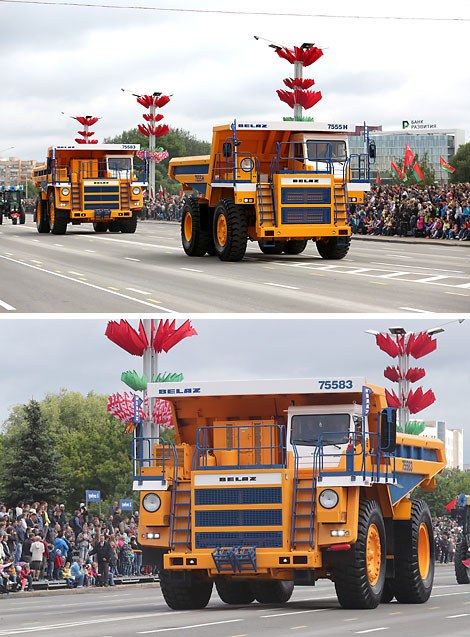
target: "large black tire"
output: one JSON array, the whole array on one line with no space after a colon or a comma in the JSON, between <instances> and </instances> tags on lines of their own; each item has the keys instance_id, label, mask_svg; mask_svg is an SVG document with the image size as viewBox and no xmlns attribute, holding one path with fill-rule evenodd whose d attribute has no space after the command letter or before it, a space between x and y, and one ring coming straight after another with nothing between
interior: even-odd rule
<instances>
[{"instance_id":1,"label":"large black tire","mask_svg":"<svg viewBox=\"0 0 470 637\"><path fill-rule=\"evenodd\" d=\"M462 560L469 559L468 547L465 538L457 545L454 558L454 563L456 579L458 584L470 584L470 568L462 564Z\"/></svg>"},{"instance_id":2,"label":"large black tire","mask_svg":"<svg viewBox=\"0 0 470 637\"><path fill-rule=\"evenodd\" d=\"M358 535L356 543L346 555L344 563L340 566L335 566L333 573L337 597L342 607L352 609L372 609L377 607L381 601L385 583L386 555L385 527L380 507L376 501L363 499L359 504L358 527Z\"/></svg>"},{"instance_id":3,"label":"large black tire","mask_svg":"<svg viewBox=\"0 0 470 637\"><path fill-rule=\"evenodd\" d=\"M95 232L98 233L104 233L108 230L108 226L109 224L105 222L93 222L93 227Z\"/></svg>"},{"instance_id":4,"label":"large black tire","mask_svg":"<svg viewBox=\"0 0 470 637\"><path fill-rule=\"evenodd\" d=\"M38 197L36 205L36 225L38 233L50 233L50 225L47 210L47 202L40 197Z\"/></svg>"},{"instance_id":5,"label":"large black tire","mask_svg":"<svg viewBox=\"0 0 470 637\"><path fill-rule=\"evenodd\" d=\"M117 220L112 221L108 223L108 228L110 233L117 233L121 231L121 221Z\"/></svg>"},{"instance_id":6,"label":"large black tire","mask_svg":"<svg viewBox=\"0 0 470 637\"><path fill-rule=\"evenodd\" d=\"M284 604L289 600L293 592L294 586L294 581L270 580L266 581L253 582L251 586L255 599L262 604Z\"/></svg>"},{"instance_id":7,"label":"large black tire","mask_svg":"<svg viewBox=\"0 0 470 637\"><path fill-rule=\"evenodd\" d=\"M134 211L131 218L127 218L122 221L121 222L121 232L124 233L135 233L137 226L137 215L136 211Z\"/></svg>"},{"instance_id":8,"label":"large black tire","mask_svg":"<svg viewBox=\"0 0 470 637\"><path fill-rule=\"evenodd\" d=\"M234 203L233 199L226 198L219 201L215 209L213 223L213 235L215 251L220 260L225 261L233 262L242 260L246 252L247 240L247 220L245 210Z\"/></svg>"},{"instance_id":9,"label":"large black tire","mask_svg":"<svg viewBox=\"0 0 470 637\"><path fill-rule=\"evenodd\" d=\"M322 258L327 259L336 260L343 259L348 253L350 245L350 237L329 237L329 238L316 241L316 246L319 253Z\"/></svg>"},{"instance_id":10,"label":"large black tire","mask_svg":"<svg viewBox=\"0 0 470 637\"><path fill-rule=\"evenodd\" d=\"M258 242L259 247L262 252L267 255L280 255L285 249L287 242L283 240L274 241L274 246L272 239L269 246L269 241L263 240ZM268 243L268 245L265 244Z\"/></svg>"},{"instance_id":11,"label":"large black tire","mask_svg":"<svg viewBox=\"0 0 470 637\"><path fill-rule=\"evenodd\" d=\"M66 233L67 225L67 217L63 211L58 211L55 206L55 199L54 194L51 194L49 198L48 207L48 212L50 228L52 234L58 235L62 235Z\"/></svg>"},{"instance_id":12,"label":"large black tire","mask_svg":"<svg viewBox=\"0 0 470 637\"><path fill-rule=\"evenodd\" d=\"M4 209L0 208L0 225L4 224L3 223L3 210Z\"/></svg>"},{"instance_id":13,"label":"large black tire","mask_svg":"<svg viewBox=\"0 0 470 637\"><path fill-rule=\"evenodd\" d=\"M18 220L17 220L16 216L15 218L12 218L12 224L15 225L16 225Z\"/></svg>"},{"instance_id":14,"label":"large black tire","mask_svg":"<svg viewBox=\"0 0 470 637\"><path fill-rule=\"evenodd\" d=\"M25 212L21 212L20 215L20 219L19 221L21 225L25 224L26 217L25 216Z\"/></svg>"},{"instance_id":15,"label":"large black tire","mask_svg":"<svg viewBox=\"0 0 470 637\"><path fill-rule=\"evenodd\" d=\"M186 198L182 209L181 226L181 236L183 248L185 252L188 256L195 256L199 257L204 256L210 247L210 234L209 229L204 227L203 221L199 204L197 200L192 198Z\"/></svg>"},{"instance_id":16,"label":"large black tire","mask_svg":"<svg viewBox=\"0 0 470 637\"><path fill-rule=\"evenodd\" d=\"M164 598L168 606L174 610L186 610L201 609L207 606L211 596L213 586L213 582L209 582L205 580L196 572L191 573L190 583L183 582L176 578L173 573L162 569L159 574L161 591Z\"/></svg>"},{"instance_id":17,"label":"large black tire","mask_svg":"<svg viewBox=\"0 0 470 637\"><path fill-rule=\"evenodd\" d=\"M284 250L285 254L290 255L296 255L302 253L305 249L307 245L307 240L290 240L286 242Z\"/></svg>"},{"instance_id":18,"label":"large black tire","mask_svg":"<svg viewBox=\"0 0 470 637\"><path fill-rule=\"evenodd\" d=\"M412 500L410 520L394 522L395 546L395 564L394 593L397 600L402 603L423 603L427 601L431 594L434 576L434 546L432 521L428 506L424 500Z\"/></svg>"},{"instance_id":19,"label":"large black tire","mask_svg":"<svg viewBox=\"0 0 470 637\"><path fill-rule=\"evenodd\" d=\"M216 581L216 589L221 600L225 603L231 605L236 605L249 604L254 601L255 597L251 587L248 582L230 581L220 579Z\"/></svg>"}]
</instances>

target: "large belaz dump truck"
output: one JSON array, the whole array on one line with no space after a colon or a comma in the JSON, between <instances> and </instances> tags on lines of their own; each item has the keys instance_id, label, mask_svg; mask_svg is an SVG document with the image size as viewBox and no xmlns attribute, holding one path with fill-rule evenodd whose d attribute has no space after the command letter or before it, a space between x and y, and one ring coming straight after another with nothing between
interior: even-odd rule
<instances>
[{"instance_id":1,"label":"large belaz dump truck","mask_svg":"<svg viewBox=\"0 0 470 637\"><path fill-rule=\"evenodd\" d=\"M342 259L348 254L351 232L349 221L350 204L363 201L364 191L370 190L369 155L376 157L373 141L363 154L348 154L348 135L355 133L357 128L350 124L289 121L275 122L235 122L231 125L214 126L210 156L174 158L170 161L169 176L182 184L184 190L198 195L187 198L182 211L181 232L183 248L189 256L217 255L222 261L240 261L244 256L248 240L257 241L262 253L296 255L304 251L310 238L314 241L321 256L327 259Z\"/></svg>"},{"instance_id":2,"label":"large belaz dump truck","mask_svg":"<svg viewBox=\"0 0 470 637\"><path fill-rule=\"evenodd\" d=\"M346 608L372 608L395 597L402 603L423 603L430 597L434 574L433 528L427 503L410 497L415 487L433 491L436 476L446 465L443 443L437 439L396 433L395 411L387 408L384 390L359 378L336 378L149 384L149 396L171 401L175 425L175 443L169 443L140 428L134 435L134 489L140 491L139 541L144 548L145 560L159 566L162 594L171 609L193 609L207 606L214 584L221 599L228 604L283 603L289 599L295 586L312 586L319 578L333 579L339 603Z\"/></svg>"}]
</instances>

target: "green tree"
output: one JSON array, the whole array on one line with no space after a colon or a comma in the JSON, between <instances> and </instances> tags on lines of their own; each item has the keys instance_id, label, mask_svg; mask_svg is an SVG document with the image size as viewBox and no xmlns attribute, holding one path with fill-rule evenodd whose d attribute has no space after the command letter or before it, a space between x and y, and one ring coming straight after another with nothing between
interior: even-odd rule
<instances>
[{"instance_id":1,"label":"green tree","mask_svg":"<svg viewBox=\"0 0 470 637\"><path fill-rule=\"evenodd\" d=\"M52 501L64 495L64 486L60 468L60 459L54 441L49 432L38 401L32 400L28 404L23 406L23 422L18 418L20 414L18 410L15 415L15 423L9 439L4 437L2 444L4 453L3 478L2 482L8 504L15 504L20 500L36 501L45 500Z\"/></svg>"},{"instance_id":2,"label":"green tree","mask_svg":"<svg viewBox=\"0 0 470 637\"><path fill-rule=\"evenodd\" d=\"M160 185L172 194L178 194L181 190L180 184L171 180L168 176L168 172L169 160L174 157L180 157L198 155L206 155L210 153L210 143L198 139L189 132L178 128L170 128L170 132L166 135L156 140L156 147L162 147L169 152L169 157L156 165L155 170L156 179L155 179L157 190ZM148 148L148 138L139 132L138 128L123 131L120 135L104 139L104 143L133 144L140 144L141 147ZM137 172L141 170L143 162L136 157L135 164Z\"/></svg>"},{"instance_id":3,"label":"green tree","mask_svg":"<svg viewBox=\"0 0 470 637\"><path fill-rule=\"evenodd\" d=\"M470 493L470 473L461 471L457 469L445 469L442 474L436 476L436 491L424 492L419 488L413 491L413 497L424 499L428 503L432 516L442 516L448 513L445 506L461 493Z\"/></svg>"},{"instance_id":4,"label":"green tree","mask_svg":"<svg viewBox=\"0 0 470 637\"><path fill-rule=\"evenodd\" d=\"M431 185L435 183L435 173L431 163L429 161L427 151L421 156L418 154L415 155L415 160L418 164L423 174L423 181L418 181L413 172L412 166L408 166L406 171L407 179L405 183L394 170L390 170L390 177L393 184L409 186L418 184L422 186ZM392 161L399 168L404 172L402 167L404 161L402 157L394 157Z\"/></svg>"},{"instance_id":5,"label":"green tree","mask_svg":"<svg viewBox=\"0 0 470 637\"><path fill-rule=\"evenodd\" d=\"M466 183L470 182L470 142L469 142L460 146L456 154L449 159L449 163L456 169L450 176L450 183Z\"/></svg>"}]
</instances>

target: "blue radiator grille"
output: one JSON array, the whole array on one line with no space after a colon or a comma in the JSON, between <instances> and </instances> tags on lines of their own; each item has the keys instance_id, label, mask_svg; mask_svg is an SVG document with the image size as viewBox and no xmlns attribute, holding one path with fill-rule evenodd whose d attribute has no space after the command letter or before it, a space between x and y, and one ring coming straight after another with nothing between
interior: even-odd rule
<instances>
[{"instance_id":1,"label":"blue radiator grille","mask_svg":"<svg viewBox=\"0 0 470 637\"><path fill-rule=\"evenodd\" d=\"M97 209L102 210L118 210L120 206L119 202L115 203L99 202L90 203L86 201L83 207L84 210L93 210Z\"/></svg>"},{"instance_id":2,"label":"blue radiator grille","mask_svg":"<svg viewBox=\"0 0 470 637\"><path fill-rule=\"evenodd\" d=\"M227 533L221 532L211 532L195 533L196 549L224 547L247 546L261 548L282 547L282 532L266 531L268 532L231 532Z\"/></svg>"},{"instance_id":3,"label":"blue radiator grille","mask_svg":"<svg viewBox=\"0 0 470 637\"><path fill-rule=\"evenodd\" d=\"M195 527L201 527L239 526L278 526L282 525L282 510L237 510L195 511Z\"/></svg>"},{"instance_id":4,"label":"blue radiator grille","mask_svg":"<svg viewBox=\"0 0 470 637\"><path fill-rule=\"evenodd\" d=\"M98 186L84 186L84 194L107 193L119 193L119 186L100 185Z\"/></svg>"},{"instance_id":5,"label":"blue radiator grille","mask_svg":"<svg viewBox=\"0 0 470 637\"><path fill-rule=\"evenodd\" d=\"M328 204L331 202L331 192L330 188L322 188L318 187L302 188L282 188L281 201L282 204L319 204L323 203Z\"/></svg>"},{"instance_id":6,"label":"blue radiator grille","mask_svg":"<svg viewBox=\"0 0 470 637\"><path fill-rule=\"evenodd\" d=\"M220 505L231 505L238 504L242 505L261 504L280 504L282 501L282 487L255 487L251 488L232 488L210 489L195 489L195 506Z\"/></svg>"},{"instance_id":7,"label":"blue radiator grille","mask_svg":"<svg viewBox=\"0 0 470 637\"><path fill-rule=\"evenodd\" d=\"M331 217L331 208L290 208L282 207L282 224L325 224L330 223Z\"/></svg>"}]
</instances>

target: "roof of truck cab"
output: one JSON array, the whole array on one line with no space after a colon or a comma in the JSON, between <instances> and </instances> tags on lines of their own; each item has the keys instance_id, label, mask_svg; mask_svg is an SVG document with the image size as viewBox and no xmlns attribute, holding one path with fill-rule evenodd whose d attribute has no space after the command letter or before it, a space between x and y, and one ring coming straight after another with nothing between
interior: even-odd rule
<instances>
[{"instance_id":1,"label":"roof of truck cab","mask_svg":"<svg viewBox=\"0 0 470 637\"><path fill-rule=\"evenodd\" d=\"M75 151L73 150L81 151L85 150L96 151L94 150L100 151L104 150L109 151L131 151L140 150L140 144L71 144L67 145L61 145L53 146L49 147L49 150L64 151Z\"/></svg>"},{"instance_id":2,"label":"roof of truck cab","mask_svg":"<svg viewBox=\"0 0 470 637\"><path fill-rule=\"evenodd\" d=\"M326 132L337 133L342 131L350 133L359 134L359 129L364 126L341 121L335 122L294 121L274 121L256 120L250 121L244 120L240 120L236 122L236 130L270 130L281 131L304 132ZM232 130L232 124L225 124L214 127L213 131L227 131Z\"/></svg>"},{"instance_id":3,"label":"roof of truck cab","mask_svg":"<svg viewBox=\"0 0 470 637\"><path fill-rule=\"evenodd\" d=\"M361 393L366 382L364 377L354 377L344 376L332 378L331 377L286 379L234 380L225 380L193 382L188 381L171 383L149 383L147 389L149 397L163 398L169 400L173 398L198 397L267 395L316 394Z\"/></svg>"}]
</instances>

